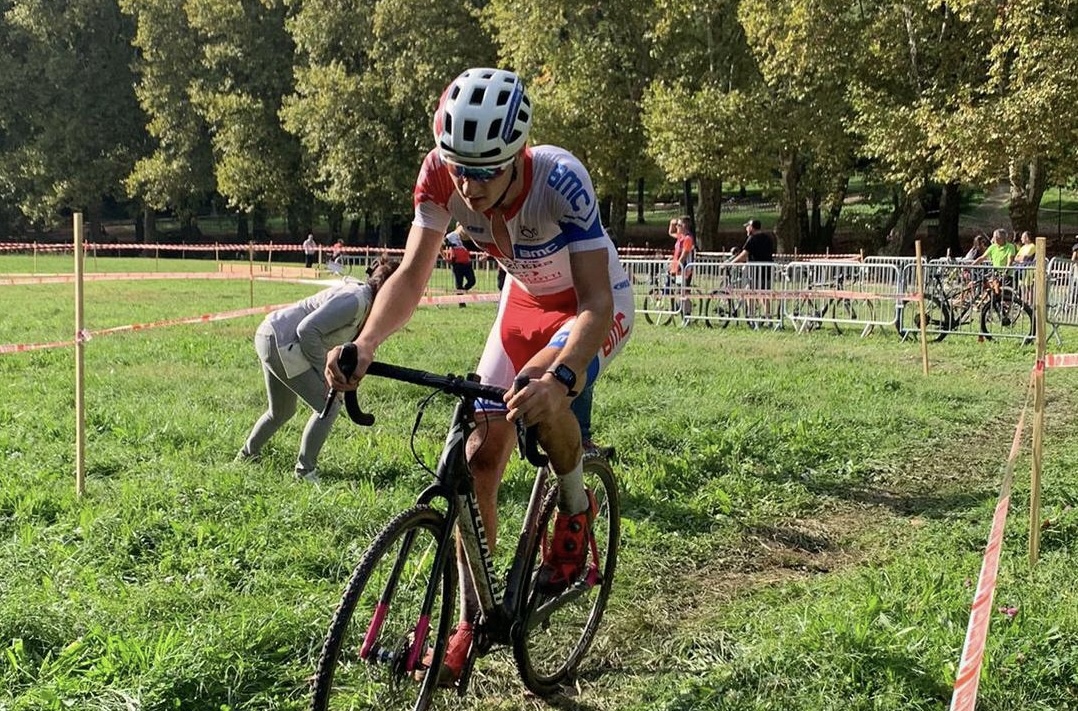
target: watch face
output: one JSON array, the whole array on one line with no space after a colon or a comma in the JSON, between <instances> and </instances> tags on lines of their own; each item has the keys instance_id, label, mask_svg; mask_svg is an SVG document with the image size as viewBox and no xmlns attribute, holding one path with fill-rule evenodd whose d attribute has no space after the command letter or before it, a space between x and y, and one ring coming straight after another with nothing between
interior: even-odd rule
<instances>
[{"instance_id":1,"label":"watch face","mask_svg":"<svg viewBox=\"0 0 1078 711\"><path fill-rule=\"evenodd\" d=\"M554 376L571 390L573 389L576 383L576 375L569 367L563 364L559 364L553 371Z\"/></svg>"}]
</instances>

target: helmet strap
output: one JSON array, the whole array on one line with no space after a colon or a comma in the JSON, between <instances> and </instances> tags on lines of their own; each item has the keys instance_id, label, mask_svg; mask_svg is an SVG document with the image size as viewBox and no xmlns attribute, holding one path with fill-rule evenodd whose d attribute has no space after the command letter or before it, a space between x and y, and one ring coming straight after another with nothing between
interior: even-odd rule
<instances>
[{"instance_id":1,"label":"helmet strap","mask_svg":"<svg viewBox=\"0 0 1078 711\"><path fill-rule=\"evenodd\" d=\"M517 161L515 158L512 165L511 181L510 181L501 195L491 208L492 210L500 207L506 196L518 177L517 168Z\"/></svg>"}]
</instances>

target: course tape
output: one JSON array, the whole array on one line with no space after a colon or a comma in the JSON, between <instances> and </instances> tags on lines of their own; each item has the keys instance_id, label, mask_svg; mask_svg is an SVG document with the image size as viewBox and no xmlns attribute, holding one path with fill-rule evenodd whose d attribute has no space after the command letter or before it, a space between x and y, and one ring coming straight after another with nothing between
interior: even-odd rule
<instances>
[{"instance_id":1,"label":"course tape","mask_svg":"<svg viewBox=\"0 0 1078 711\"><path fill-rule=\"evenodd\" d=\"M291 304L278 304L216 313L184 318L162 320L139 324L132 324L90 331L84 329L71 340L25 344L0 344L0 355L4 354L73 346L77 342L85 342L97 336L130 331L138 331L169 326L212 322L265 313L285 307ZM464 303L496 302L501 296L496 293L491 294L472 294L428 296L421 299L421 304L434 306Z\"/></svg>"},{"instance_id":2,"label":"course tape","mask_svg":"<svg viewBox=\"0 0 1078 711\"><path fill-rule=\"evenodd\" d=\"M1046 354L1044 362L1044 366L1048 368L1073 367L1078 367L1078 354Z\"/></svg>"},{"instance_id":3,"label":"course tape","mask_svg":"<svg viewBox=\"0 0 1078 711\"><path fill-rule=\"evenodd\" d=\"M1026 401L1016 426L1009 455L1004 468L1004 474L974 598L959 668L955 682L950 711L973 711L975 707L986 641L992 609L992 602L995 591L1004 529L1013 481L1014 467L1020 447L1020 443L1035 378L1043 376L1043 370L1035 369L1031 372Z\"/></svg>"},{"instance_id":4,"label":"course tape","mask_svg":"<svg viewBox=\"0 0 1078 711\"><path fill-rule=\"evenodd\" d=\"M217 313L177 319L170 319L138 324L132 324L96 330L84 330L76 334L75 338L71 340L46 343L24 344L12 344L0 345L0 354L73 346L77 342L86 342L97 336L130 331L138 331L175 325L203 323L265 313L281 308L290 304L279 304Z\"/></svg>"}]
</instances>

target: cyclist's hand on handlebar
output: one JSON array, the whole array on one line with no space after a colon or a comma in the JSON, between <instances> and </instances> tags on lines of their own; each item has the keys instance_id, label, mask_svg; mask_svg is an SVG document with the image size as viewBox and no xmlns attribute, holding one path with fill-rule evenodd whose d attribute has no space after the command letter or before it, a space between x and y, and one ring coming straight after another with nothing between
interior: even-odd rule
<instances>
[{"instance_id":1,"label":"cyclist's hand on handlebar","mask_svg":"<svg viewBox=\"0 0 1078 711\"><path fill-rule=\"evenodd\" d=\"M354 370L350 377L346 377L339 366L341 346L332 348L327 355L326 365L324 374L327 385L333 390L340 392L352 391L356 389L360 380L373 360L373 354L366 351L362 348L357 348L357 362Z\"/></svg>"},{"instance_id":2,"label":"cyclist's hand on handlebar","mask_svg":"<svg viewBox=\"0 0 1078 711\"><path fill-rule=\"evenodd\" d=\"M545 374L540 378L530 380L525 388L518 390L515 386L507 392L505 399L508 409L507 420L516 422L521 417L526 426L539 424L559 415L567 407L569 400L566 394L566 387L549 374Z\"/></svg>"}]
</instances>

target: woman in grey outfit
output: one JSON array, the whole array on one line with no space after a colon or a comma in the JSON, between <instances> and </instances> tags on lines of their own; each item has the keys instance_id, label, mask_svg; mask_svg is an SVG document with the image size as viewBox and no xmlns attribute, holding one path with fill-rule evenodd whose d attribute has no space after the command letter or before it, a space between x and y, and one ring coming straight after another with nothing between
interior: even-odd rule
<instances>
[{"instance_id":1,"label":"woman in grey outfit","mask_svg":"<svg viewBox=\"0 0 1078 711\"><path fill-rule=\"evenodd\" d=\"M327 352L332 348L353 339L366 318L379 287L397 267L397 263L382 263L373 268L366 284L350 280L319 292L290 306L270 313L257 329L254 340L255 348L262 362L269 407L255 424L238 456L237 460L258 460L265 443L295 414L300 397L313 411L305 426L295 467L295 476L317 482L317 459L341 406L339 397L324 420L319 418L327 393L323 374Z\"/></svg>"}]
</instances>

